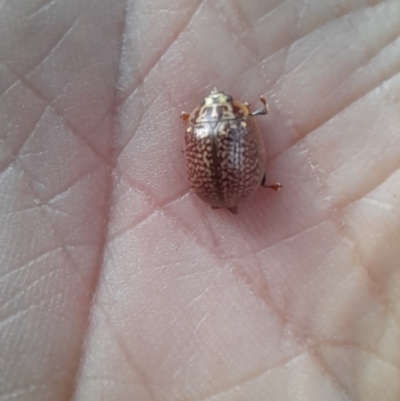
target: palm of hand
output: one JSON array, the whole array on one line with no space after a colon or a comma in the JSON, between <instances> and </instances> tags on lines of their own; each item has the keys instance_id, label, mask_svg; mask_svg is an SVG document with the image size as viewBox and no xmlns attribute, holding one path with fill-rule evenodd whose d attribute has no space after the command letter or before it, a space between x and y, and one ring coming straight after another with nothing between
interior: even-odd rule
<instances>
[{"instance_id":1,"label":"palm of hand","mask_svg":"<svg viewBox=\"0 0 400 401\"><path fill-rule=\"evenodd\" d=\"M1 198L2 288L1 359L6 362L1 399L40 400L89 399L148 400L349 400L396 400L400 397L399 262L400 58L398 25L400 2L391 0L368 6L348 0L335 8L325 0L312 6L297 2L203 3L168 2L163 11L145 2L94 2L69 1L19 5L2 3L1 69ZM257 121L266 138L269 181L279 180L285 188L277 194L260 190L239 208L239 216L213 210L189 193L181 153L184 125L179 120L180 110L188 110L214 84L245 101L255 102L260 93L268 96L270 115Z\"/></svg>"}]
</instances>

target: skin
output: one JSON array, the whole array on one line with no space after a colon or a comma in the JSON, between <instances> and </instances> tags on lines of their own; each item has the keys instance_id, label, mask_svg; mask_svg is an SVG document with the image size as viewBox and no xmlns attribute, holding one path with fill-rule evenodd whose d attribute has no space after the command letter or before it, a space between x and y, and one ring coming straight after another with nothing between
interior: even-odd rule
<instances>
[{"instance_id":1,"label":"skin","mask_svg":"<svg viewBox=\"0 0 400 401\"><path fill-rule=\"evenodd\" d=\"M188 401L291 400L400 400L400 39L400 4L399 0L223 1L157 1L79 0L49 1L3 0L0 4L0 356L0 400L139 400ZM214 85L255 106L261 93L268 98L269 115L256 120L265 138L268 182L282 182L280 193L261 189L240 207L237 217L224 210L213 210L189 192L182 151L185 123L178 118L181 110L191 110Z\"/></svg>"}]
</instances>

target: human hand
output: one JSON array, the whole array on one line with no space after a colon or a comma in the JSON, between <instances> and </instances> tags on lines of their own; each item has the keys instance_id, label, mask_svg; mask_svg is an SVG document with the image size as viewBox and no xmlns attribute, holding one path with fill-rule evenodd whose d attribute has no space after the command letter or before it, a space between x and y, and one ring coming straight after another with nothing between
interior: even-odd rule
<instances>
[{"instance_id":1,"label":"human hand","mask_svg":"<svg viewBox=\"0 0 400 401\"><path fill-rule=\"evenodd\" d=\"M140 2L74 0L46 3L6 1L0 4L0 93L0 141L1 291L1 358L3 367L0 400L205 400L209 401L274 400L399 400L400 394L399 260L400 220L400 80L399 1L300 1ZM178 118L182 110L190 111L214 85L243 101L255 102L262 93L269 102L269 115L256 120L266 142L268 182L280 181L284 188L278 193L260 190L240 206L237 217L224 210L213 210L189 192L182 149L185 126Z\"/></svg>"}]
</instances>

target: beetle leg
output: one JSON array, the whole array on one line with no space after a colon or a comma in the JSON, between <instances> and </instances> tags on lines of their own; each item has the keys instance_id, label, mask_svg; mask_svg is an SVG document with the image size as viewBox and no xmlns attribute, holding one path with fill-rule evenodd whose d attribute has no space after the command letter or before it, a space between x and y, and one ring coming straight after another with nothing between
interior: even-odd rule
<instances>
[{"instance_id":1,"label":"beetle leg","mask_svg":"<svg viewBox=\"0 0 400 401\"><path fill-rule=\"evenodd\" d=\"M279 191L282 187L283 186L279 183L274 183L276 184L266 185L261 186L264 188L269 188L274 190L275 191Z\"/></svg>"},{"instance_id":2,"label":"beetle leg","mask_svg":"<svg viewBox=\"0 0 400 401\"><path fill-rule=\"evenodd\" d=\"M250 114L251 116L264 115L268 113L267 101L266 100L264 96L260 95L260 97L259 98L263 105L263 108L255 111Z\"/></svg>"},{"instance_id":3,"label":"beetle leg","mask_svg":"<svg viewBox=\"0 0 400 401\"><path fill-rule=\"evenodd\" d=\"M238 207L236 206L232 206L234 207L229 207L228 210L233 214L237 215L238 213Z\"/></svg>"},{"instance_id":4,"label":"beetle leg","mask_svg":"<svg viewBox=\"0 0 400 401\"><path fill-rule=\"evenodd\" d=\"M261 184L261 187L265 188L269 188L275 190L273 191L278 191L283 186L279 183L272 184L270 185L266 185L266 175L264 174Z\"/></svg>"},{"instance_id":5,"label":"beetle leg","mask_svg":"<svg viewBox=\"0 0 400 401\"><path fill-rule=\"evenodd\" d=\"M185 121L189 118L189 114L183 111L182 110L180 117L183 121Z\"/></svg>"},{"instance_id":6,"label":"beetle leg","mask_svg":"<svg viewBox=\"0 0 400 401\"><path fill-rule=\"evenodd\" d=\"M231 213L236 215L238 212L238 207L236 206L232 206L234 207L229 207L227 208ZM221 209L221 207L217 206L211 205L212 209Z\"/></svg>"}]
</instances>

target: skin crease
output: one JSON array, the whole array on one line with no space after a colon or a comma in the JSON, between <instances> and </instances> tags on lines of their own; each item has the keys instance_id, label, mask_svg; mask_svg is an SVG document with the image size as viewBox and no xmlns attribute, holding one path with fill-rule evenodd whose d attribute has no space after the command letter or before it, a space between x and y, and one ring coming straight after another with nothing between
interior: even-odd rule
<instances>
[{"instance_id":1,"label":"skin crease","mask_svg":"<svg viewBox=\"0 0 400 401\"><path fill-rule=\"evenodd\" d=\"M400 396L400 44L400 4L399 0L215 1L22 0L0 1L0 361L0 401L11 400L161 400L166 401L313 400L399 400ZM224 210L214 210L189 192L182 149L185 124L178 118L182 110L190 112L214 85L256 108L260 93L268 97L269 115L256 118L266 144L268 182L282 182L280 193L262 189L240 206L237 217Z\"/></svg>"}]
</instances>

